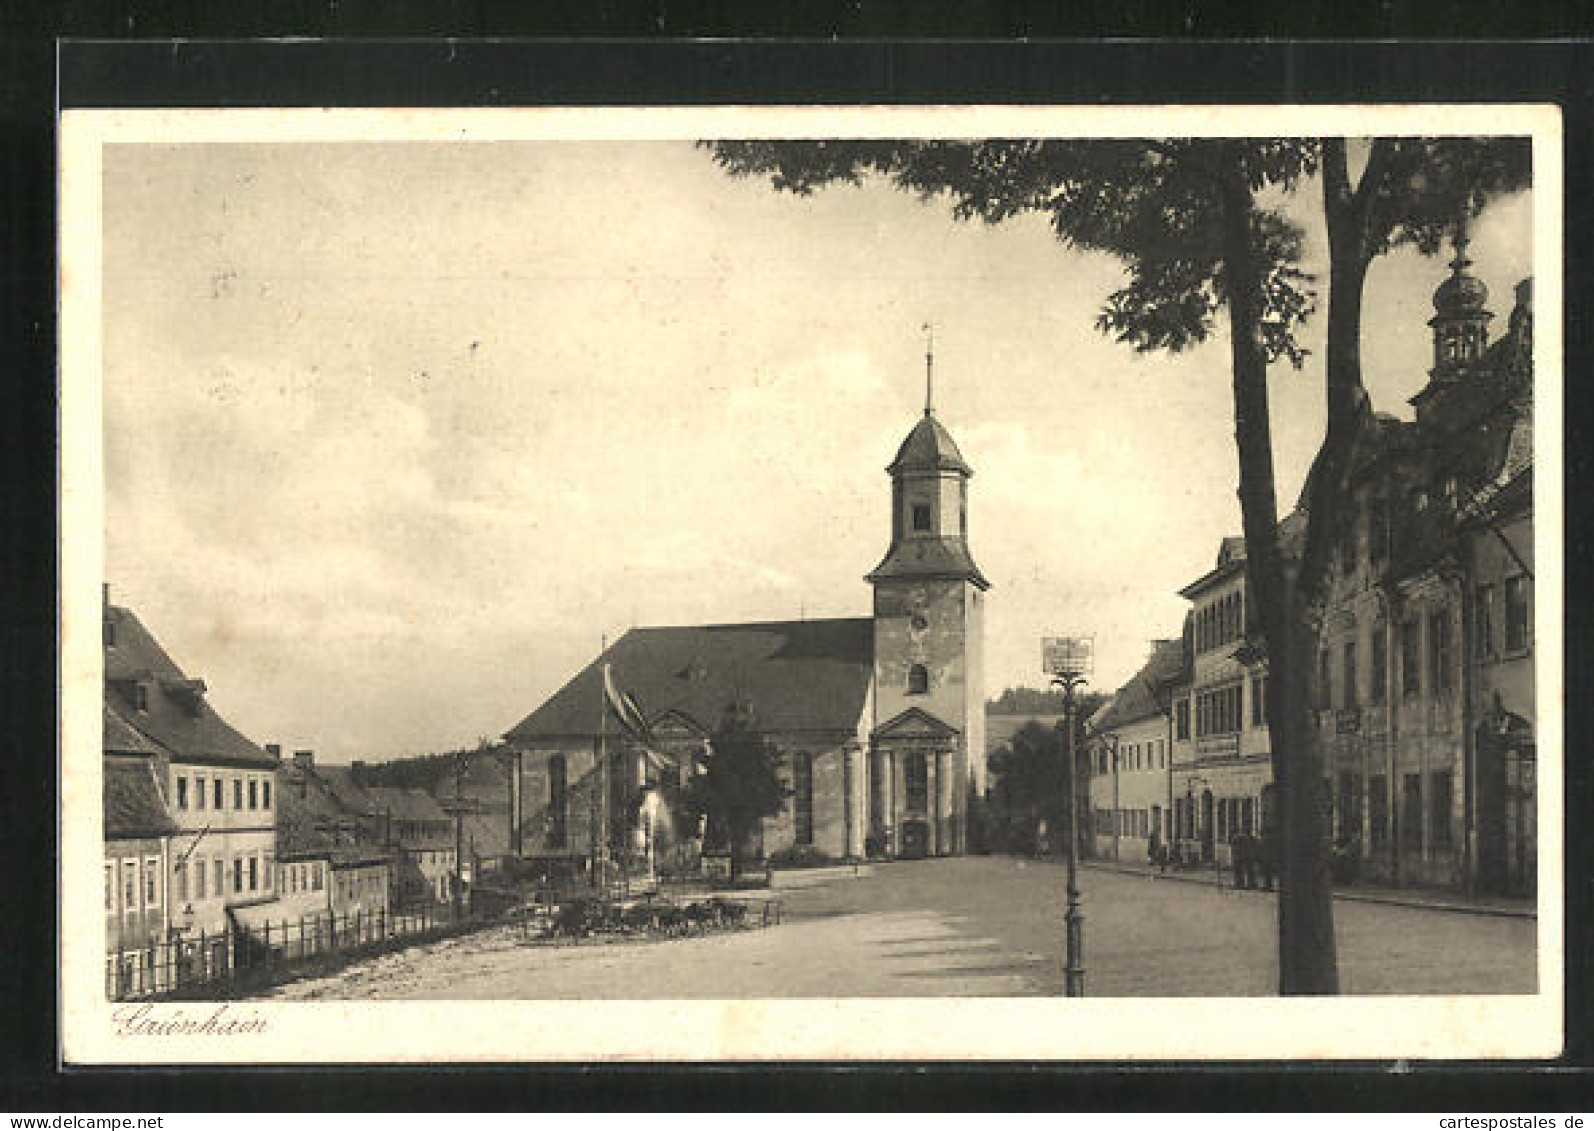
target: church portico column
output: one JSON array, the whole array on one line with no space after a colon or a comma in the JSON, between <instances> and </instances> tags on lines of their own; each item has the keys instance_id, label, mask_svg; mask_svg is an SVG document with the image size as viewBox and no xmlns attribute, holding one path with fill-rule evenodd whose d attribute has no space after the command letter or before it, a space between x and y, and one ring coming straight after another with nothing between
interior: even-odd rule
<instances>
[{"instance_id":1,"label":"church portico column","mask_svg":"<svg viewBox=\"0 0 1594 1131\"><path fill-rule=\"evenodd\" d=\"M937 854L949 855L954 851L951 835L951 795L950 750L942 749L935 752L935 790L932 796L937 832Z\"/></svg>"}]
</instances>

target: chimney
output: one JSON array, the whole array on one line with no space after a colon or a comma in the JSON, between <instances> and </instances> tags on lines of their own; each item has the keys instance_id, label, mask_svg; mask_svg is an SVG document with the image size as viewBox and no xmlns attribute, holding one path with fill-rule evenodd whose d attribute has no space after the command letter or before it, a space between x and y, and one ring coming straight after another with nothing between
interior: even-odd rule
<instances>
[{"instance_id":1,"label":"chimney","mask_svg":"<svg viewBox=\"0 0 1594 1131\"><path fill-rule=\"evenodd\" d=\"M307 749L300 749L293 752L293 763L296 769L307 772L314 770L314 757L313 750Z\"/></svg>"},{"instance_id":2,"label":"chimney","mask_svg":"<svg viewBox=\"0 0 1594 1131\"><path fill-rule=\"evenodd\" d=\"M281 758L281 748L280 744L272 743L264 744L264 750L267 755L279 761Z\"/></svg>"}]
</instances>

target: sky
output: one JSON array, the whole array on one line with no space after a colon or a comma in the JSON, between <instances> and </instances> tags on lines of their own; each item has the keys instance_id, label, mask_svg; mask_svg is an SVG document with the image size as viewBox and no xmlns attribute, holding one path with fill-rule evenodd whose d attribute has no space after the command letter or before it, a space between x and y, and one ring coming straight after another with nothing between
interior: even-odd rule
<instances>
[{"instance_id":1,"label":"sky","mask_svg":"<svg viewBox=\"0 0 1594 1131\"><path fill-rule=\"evenodd\" d=\"M1176 591L1212 566L1221 536L1239 532L1231 393L1223 333L1183 356L1139 355L1093 329L1102 300L1124 277L1112 259L1069 251L1032 215L989 227L875 182L795 198L723 173L690 142L119 144L104 149L103 291L107 581L245 735L344 762L450 749L502 734L630 626L868 615L867 574L889 543L889 460L924 406L924 322L935 324L935 408L971 466L971 551L991 583L985 644L987 689L1040 684L1041 635L1094 635L1097 689L1114 689L1138 668L1152 639L1178 634L1185 605ZM1430 363L1428 317L1445 262L1402 252L1374 263L1365 302L1364 367L1376 408L1405 417ZM1281 365L1269 376L1281 513L1292 504L1322 434L1322 310L1305 330L1314 354L1300 373ZM1471 253L1503 332L1514 283L1532 273L1527 194L1495 204L1474 227ZM1308 230L1307 269L1325 266L1315 188L1287 204Z\"/></svg>"}]
</instances>

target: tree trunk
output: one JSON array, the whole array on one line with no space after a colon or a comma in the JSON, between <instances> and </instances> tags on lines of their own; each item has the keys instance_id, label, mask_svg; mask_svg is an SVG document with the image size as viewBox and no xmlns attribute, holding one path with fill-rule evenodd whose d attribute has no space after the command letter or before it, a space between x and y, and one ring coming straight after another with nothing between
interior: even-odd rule
<instances>
[{"instance_id":1,"label":"tree trunk","mask_svg":"<svg viewBox=\"0 0 1594 1131\"><path fill-rule=\"evenodd\" d=\"M1311 723L1310 702L1311 634L1303 632L1293 586L1280 551L1267 389L1267 355L1262 333L1262 283L1252 245L1253 201L1240 146L1226 145L1220 173L1226 286L1230 323L1239 489L1251 601L1270 659L1268 711L1282 856L1278 913L1279 988L1282 994L1337 993L1337 974L1327 853L1315 784L1321 780L1321 762Z\"/></svg>"}]
</instances>

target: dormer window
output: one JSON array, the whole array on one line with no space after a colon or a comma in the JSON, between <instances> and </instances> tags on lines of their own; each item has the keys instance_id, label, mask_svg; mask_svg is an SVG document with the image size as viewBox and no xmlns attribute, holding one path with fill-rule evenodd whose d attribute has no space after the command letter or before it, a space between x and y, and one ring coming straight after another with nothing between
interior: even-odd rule
<instances>
[{"instance_id":1,"label":"dormer window","mask_svg":"<svg viewBox=\"0 0 1594 1131\"><path fill-rule=\"evenodd\" d=\"M915 532L927 532L931 530L931 507L927 504L915 502L912 506L912 527Z\"/></svg>"},{"instance_id":2,"label":"dormer window","mask_svg":"<svg viewBox=\"0 0 1594 1131\"><path fill-rule=\"evenodd\" d=\"M928 674L924 665L915 664L910 668L908 676L908 694L917 695L928 694Z\"/></svg>"}]
</instances>

